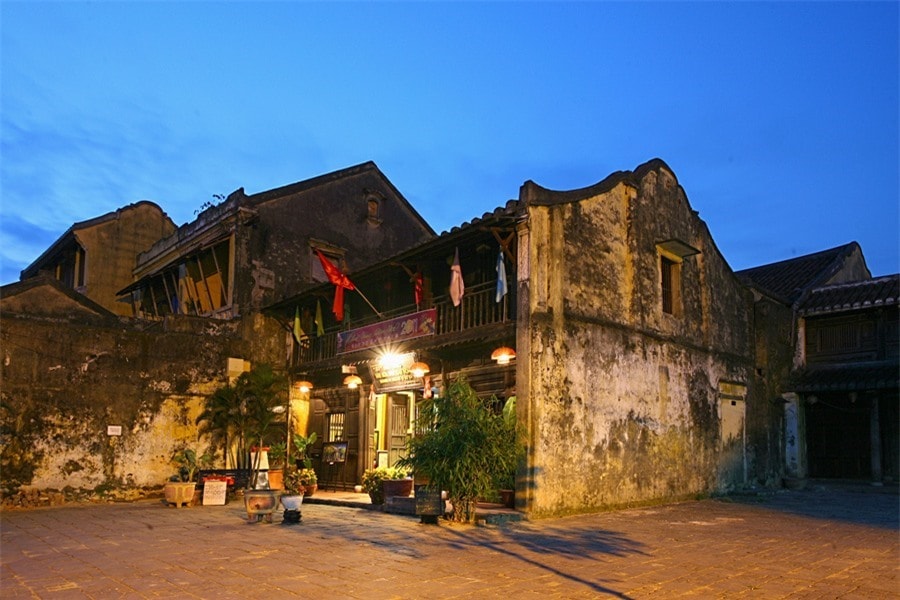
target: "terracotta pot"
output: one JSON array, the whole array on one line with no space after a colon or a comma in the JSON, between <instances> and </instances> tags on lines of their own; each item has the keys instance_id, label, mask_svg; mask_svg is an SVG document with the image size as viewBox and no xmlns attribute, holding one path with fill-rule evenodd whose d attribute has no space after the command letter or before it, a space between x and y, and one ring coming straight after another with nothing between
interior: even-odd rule
<instances>
[{"instance_id":1,"label":"terracotta pot","mask_svg":"<svg viewBox=\"0 0 900 600\"><path fill-rule=\"evenodd\" d=\"M283 469L279 468L275 469L268 469L268 481L270 489L283 489Z\"/></svg>"},{"instance_id":2,"label":"terracotta pot","mask_svg":"<svg viewBox=\"0 0 900 600\"><path fill-rule=\"evenodd\" d=\"M316 482L316 484L312 484L305 486L304 493L303 495L308 497L309 496L313 496L315 492L316 492L318 487Z\"/></svg>"},{"instance_id":3,"label":"terracotta pot","mask_svg":"<svg viewBox=\"0 0 900 600\"><path fill-rule=\"evenodd\" d=\"M181 508L182 504L186 505L193 502L196 484L193 482L167 482L164 488L165 499L168 504L175 504L176 508Z\"/></svg>"},{"instance_id":4,"label":"terracotta pot","mask_svg":"<svg viewBox=\"0 0 900 600\"><path fill-rule=\"evenodd\" d=\"M502 500L502 504L507 508L515 508L515 491L511 489L500 489L499 492Z\"/></svg>"},{"instance_id":5,"label":"terracotta pot","mask_svg":"<svg viewBox=\"0 0 900 600\"><path fill-rule=\"evenodd\" d=\"M413 488L413 479L410 478L406 479L386 479L382 481L382 485L385 498L394 497L408 497L412 494Z\"/></svg>"}]
</instances>

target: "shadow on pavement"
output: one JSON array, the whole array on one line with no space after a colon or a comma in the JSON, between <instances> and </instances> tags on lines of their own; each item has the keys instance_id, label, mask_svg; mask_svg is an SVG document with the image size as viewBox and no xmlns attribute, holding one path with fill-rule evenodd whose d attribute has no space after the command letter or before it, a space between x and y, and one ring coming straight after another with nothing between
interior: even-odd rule
<instances>
[{"instance_id":1,"label":"shadow on pavement","mask_svg":"<svg viewBox=\"0 0 900 600\"><path fill-rule=\"evenodd\" d=\"M840 521L853 524L872 526L897 531L900 527L900 496L897 485L876 487L863 483L851 483L816 480L810 482L804 490L782 490L751 495L738 494L727 497L730 501L750 505L754 505L811 518Z\"/></svg>"}]
</instances>

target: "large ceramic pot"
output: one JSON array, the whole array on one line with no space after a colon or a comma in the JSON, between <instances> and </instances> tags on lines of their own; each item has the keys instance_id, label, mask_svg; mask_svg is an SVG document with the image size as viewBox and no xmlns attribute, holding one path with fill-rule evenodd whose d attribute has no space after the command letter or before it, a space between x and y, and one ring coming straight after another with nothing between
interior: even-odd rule
<instances>
[{"instance_id":1,"label":"large ceramic pot","mask_svg":"<svg viewBox=\"0 0 900 600\"><path fill-rule=\"evenodd\" d=\"M182 504L187 505L193 502L194 498L196 484L193 482L167 482L164 488L165 499L168 504L174 504L177 508L181 508Z\"/></svg>"},{"instance_id":2,"label":"large ceramic pot","mask_svg":"<svg viewBox=\"0 0 900 600\"><path fill-rule=\"evenodd\" d=\"M392 497L408 497L412 494L413 488L413 478L407 478L405 479L384 479L382 482L382 486L385 499Z\"/></svg>"},{"instance_id":3,"label":"large ceramic pot","mask_svg":"<svg viewBox=\"0 0 900 600\"><path fill-rule=\"evenodd\" d=\"M281 491L268 489L269 490L244 490L244 501L249 522L255 522L265 518L266 522L272 523L272 514L278 507Z\"/></svg>"},{"instance_id":4,"label":"large ceramic pot","mask_svg":"<svg viewBox=\"0 0 900 600\"><path fill-rule=\"evenodd\" d=\"M282 495L280 499L282 505L284 506L285 510L298 510L301 508L304 496L302 494Z\"/></svg>"}]
</instances>

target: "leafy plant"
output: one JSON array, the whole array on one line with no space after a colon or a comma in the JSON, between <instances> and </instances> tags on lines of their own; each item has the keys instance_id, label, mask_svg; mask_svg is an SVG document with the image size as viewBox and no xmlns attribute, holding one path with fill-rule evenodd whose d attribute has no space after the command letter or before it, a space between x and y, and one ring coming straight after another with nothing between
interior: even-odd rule
<instances>
[{"instance_id":1,"label":"leafy plant","mask_svg":"<svg viewBox=\"0 0 900 600\"><path fill-rule=\"evenodd\" d=\"M270 366L262 364L240 375L233 385L227 384L217 389L206 401L204 409L197 419L201 433L207 434L213 442L221 445L226 455L233 449L232 461L238 468L251 469L250 485L256 482L261 454L257 454L256 464L250 464L250 447L265 447L271 427L279 420L275 408L283 405L288 389L288 383L285 377L274 372Z\"/></svg>"},{"instance_id":2,"label":"leafy plant","mask_svg":"<svg viewBox=\"0 0 900 600\"><path fill-rule=\"evenodd\" d=\"M296 460L302 460L305 468L310 469L312 468L312 463L310 458L308 455L308 449L315 444L317 440L317 436L316 432L311 432L307 437L300 434L294 434L293 439L294 447L296 451Z\"/></svg>"},{"instance_id":3,"label":"leafy plant","mask_svg":"<svg viewBox=\"0 0 900 600\"><path fill-rule=\"evenodd\" d=\"M284 493L288 495L301 495L304 493L307 482L302 477L300 471L302 471L295 466L291 465L286 465L284 469L283 484Z\"/></svg>"},{"instance_id":4,"label":"leafy plant","mask_svg":"<svg viewBox=\"0 0 900 600\"><path fill-rule=\"evenodd\" d=\"M408 442L409 455L398 462L402 466L409 467L429 480L431 485L447 492L454 509L453 516L454 521L474 522L477 499L492 492L499 481L515 470L519 454L516 421L494 413L491 409L492 400L481 400L464 378L460 377L450 384L448 396L426 400L422 407L416 430L422 432Z\"/></svg>"},{"instance_id":5,"label":"leafy plant","mask_svg":"<svg viewBox=\"0 0 900 600\"><path fill-rule=\"evenodd\" d=\"M268 452L268 457L270 464L270 468L282 468L286 457L287 445L283 440L270 445Z\"/></svg>"},{"instance_id":6,"label":"leafy plant","mask_svg":"<svg viewBox=\"0 0 900 600\"><path fill-rule=\"evenodd\" d=\"M299 479L303 486L311 486L317 484L317 476L313 468L303 468L297 470Z\"/></svg>"},{"instance_id":7,"label":"leafy plant","mask_svg":"<svg viewBox=\"0 0 900 600\"><path fill-rule=\"evenodd\" d=\"M176 451L172 458L172 462L178 467L178 472L174 477L183 482L196 482L197 473L200 468L209 465L212 460L210 455L206 453L198 457L196 451L190 448L185 448Z\"/></svg>"},{"instance_id":8,"label":"leafy plant","mask_svg":"<svg viewBox=\"0 0 900 600\"><path fill-rule=\"evenodd\" d=\"M368 493L373 504L384 504L385 500L382 485L382 481L386 479L402 479L409 476L409 471L408 467L396 466L394 467L381 467L373 469L367 469L364 473L362 479L362 484L364 491Z\"/></svg>"}]
</instances>

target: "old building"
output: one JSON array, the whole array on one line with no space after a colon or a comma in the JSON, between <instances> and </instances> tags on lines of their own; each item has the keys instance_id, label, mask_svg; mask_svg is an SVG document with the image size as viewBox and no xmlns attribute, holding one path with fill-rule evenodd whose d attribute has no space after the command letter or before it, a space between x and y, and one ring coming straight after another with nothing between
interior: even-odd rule
<instances>
[{"instance_id":1,"label":"old building","mask_svg":"<svg viewBox=\"0 0 900 600\"><path fill-rule=\"evenodd\" d=\"M316 250L353 270L399 252L434 236L433 230L371 161L305 181L247 196L241 188L228 196L223 202L202 212L197 219L158 241L137 257L133 283L121 289L120 296L133 303L136 316L155 318L169 314L185 314L228 319L257 312L260 307L288 297L325 278L316 254Z\"/></svg>"},{"instance_id":2,"label":"old building","mask_svg":"<svg viewBox=\"0 0 900 600\"><path fill-rule=\"evenodd\" d=\"M853 243L737 273L753 289L758 301L771 307L766 313L767 327L779 329L783 347L790 339L791 360L781 369L777 391L785 405L785 430L786 476L801 481L808 477L865 480L874 482L897 481L900 456L898 398L900 383L900 349L898 345L900 279L896 274L872 279L858 243Z\"/></svg>"},{"instance_id":3,"label":"old building","mask_svg":"<svg viewBox=\"0 0 900 600\"><path fill-rule=\"evenodd\" d=\"M73 226L22 274L23 281L2 287L2 413L2 467L4 490L19 487L133 490L162 484L172 472L171 451L182 444L199 445L195 420L206 396L237 372L259 362L282 363L285 331L260 315L259 308L326 279L315 251L349 268L360 268L433 237L435 233L372 162L249 196L239 189L220 204L207 209L194 221L176 229L156 205L145 201ZM117 319L112 313L138 317Z\"/></svg>"},{"instance_id":4,"label":"old building","mask_svg":"<svg viewBox=\"0 0 900 600\"><path fill-rule=\"evenodd\" d=\"M782 476L897 477L897 277L872 279L856 244L733 274L669 166L656 159L582 189L554 191L526 181L516 200L437 236L372 162L251 196L238 190L188 224L162 233L134 251L127 279L99 299L80 293L107 247L75 226L24 273L29 278L1 289L2 479L5 491L19 486L115 490L130 496L164 482L173 448L199 441L195 419L210 392L252 363L269 362L291 374L289 427L320 436L313 453L321 485L350 488L369 466L394 464L405 452L420 402L463 375L483 398L495 398L497 411L513 398L528 450L516 475L517 507L537 517L673 500L748 487L781 485ZM103 303L115 296L136 318L118 316Z\"/></svg>"},{"instance_id":5,"label":"old building","mask_svg":"<svg viewBox=\"0 0 900 600\"><path fill-rule=\"evenodd\" d=\"M766 435L747 430L750 412L761 428L778 412L749 391L755 380L750 316L751 298L720 255L704 223L691 208L672 171L656 159L630 172L616 172L595 186L557 193L526 182L518 200L393 258L348 276L366 298L347 292L351 317L338 322L328 315L334 286L324 285L270 307L269 311L287 324L295 314L322 314L322 328L292 342L291 367L296 381L314 385L308 400L298 392L299 417L327 443L347 443L347 460L333 473L334 465L319 465L335 484L352 484L369 464L392 463L403 451L418 401L463 374L481 394L517 398L518 417L527 429L528 456L517 477L518 506L538 516L666 500L777 479L778 449L748 443ZM461 297L452 273L458 263L464 290ZM515 359L492 360L503 347Z\"/></svg>"},{"instance_id":6,"label":"old building","mask_svg":"<svg viewBox=\"0 0 900 600\"><path fill-rule=\"evenodd\" d=\"M126 303L117 302L117 291L132 281L132 272L137 254L158 240L171 234L175 229L175 225L159 206L151 202L141 201L95 218L74 224L31 264L21 272L21 280L32 278L42 272L48 273L69 287L114 313L121 315L131 315L131 307Z\"/></svg>"}]
</instances>

